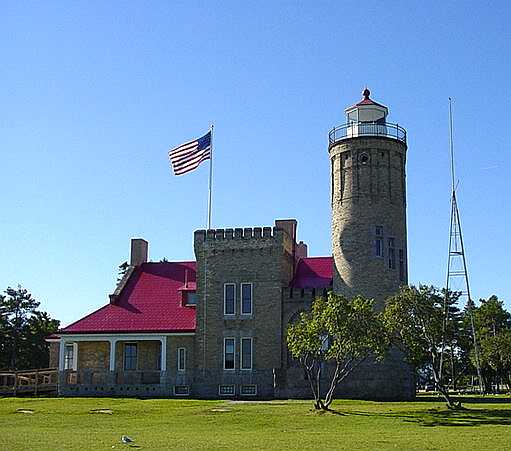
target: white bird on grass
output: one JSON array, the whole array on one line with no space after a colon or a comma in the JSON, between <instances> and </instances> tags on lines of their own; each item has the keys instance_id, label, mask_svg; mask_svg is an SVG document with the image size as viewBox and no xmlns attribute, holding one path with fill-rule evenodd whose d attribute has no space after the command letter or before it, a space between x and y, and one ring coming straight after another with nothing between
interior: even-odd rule
<instances>
[{"instance_id":1,"label":"white bird on grass","mask_svg":"<svg viewBox=\"0 0 511 451\"><path fill-rule=\"evenodd\" d=\"M122 435L121 437L121 441L123 444L130 445L130 446L136 443L135 442L133 439L126 435Z\"/></svg>"}]
</instances>

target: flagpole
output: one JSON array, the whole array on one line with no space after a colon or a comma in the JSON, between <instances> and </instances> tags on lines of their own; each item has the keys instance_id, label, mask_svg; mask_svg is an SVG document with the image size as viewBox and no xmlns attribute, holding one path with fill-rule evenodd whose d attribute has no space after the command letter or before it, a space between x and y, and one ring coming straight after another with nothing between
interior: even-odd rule
<instances>
[{"instance_id":1,"label":"flagpole","mask_svg":"<svg viewBox=\"0 0 511 451\"><path fill-rule=\"evenodd\" d=\"M208 230L211 229L211 221L212 199L212 174L213 152L213 136L214 124L212 123L210 127L210 131L211 135L210 140L210 145L211 149L210 153L209 184L208 210L208 214L207 227Z\"/></svg>"}]
</instances>

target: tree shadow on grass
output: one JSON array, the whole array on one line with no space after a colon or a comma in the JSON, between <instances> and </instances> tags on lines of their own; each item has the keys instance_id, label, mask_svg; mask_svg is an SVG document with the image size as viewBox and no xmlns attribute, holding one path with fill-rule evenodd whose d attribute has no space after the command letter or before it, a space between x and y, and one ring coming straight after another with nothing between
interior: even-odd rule
<instances>
[{"instance_id":1,"label":"tree shadow on grass","mask_svg":"<svg viewBox=\"0 0 511 451\"><path fill-rule=\"evenodd\" d=\"M469 427L489 425L511 425L511 409L467 409L463 408L458 410L438 409L433 409L380 414L376 413L360 412L350 412L350 414L368 416L381 416L391 418L400 419L408 423L414 423L425 427L448 426L460 426Z\"/></svg>"}]
</instances>

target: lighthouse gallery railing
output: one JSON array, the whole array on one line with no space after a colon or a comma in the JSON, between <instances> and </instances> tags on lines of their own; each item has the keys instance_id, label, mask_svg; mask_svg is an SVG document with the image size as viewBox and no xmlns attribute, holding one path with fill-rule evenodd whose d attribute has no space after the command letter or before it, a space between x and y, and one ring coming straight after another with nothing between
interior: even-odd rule
<instances>
[{"instance_id":1,"label":"lighthouse gallery railing","mask_svg":"<svg viewBox=\"0 0 511 451\"><path fill-rule=\"evenodd\" d=\"M339 141L350 138L370 136L386 137L398 140L406 144L406 130L397 124L387 123L365 122L353 122L341 125L340 125L333 128L329 133L329 144L330 146Z\"/></svg>"}]
</instances>

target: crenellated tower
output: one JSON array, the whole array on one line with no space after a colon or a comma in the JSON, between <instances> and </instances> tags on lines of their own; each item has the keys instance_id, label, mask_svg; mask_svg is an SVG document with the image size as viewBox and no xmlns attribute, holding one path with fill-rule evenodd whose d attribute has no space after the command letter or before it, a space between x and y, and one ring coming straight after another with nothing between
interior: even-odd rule
<instances>
[{"instance_id":1,"label":"crenellated tower","mask_svg":"<svg viewBox=\"0 0 511 451\"><path fill-rule=\"evenodd\" d=\"M349 297L360 295L375 299L380 309L386 297L395 293L401 285L407 283L406 183L405 170L407 144L405 130L397 124L387 122L388 108L370 99L370 91L365 88L361 102L346 109L346 123L332 129L329 135L329 152L331 167L332 244L333 248L333 290Z\"/></svg>"}]
</instances>

